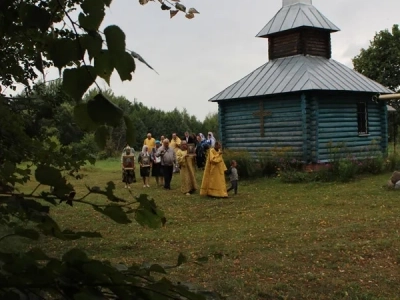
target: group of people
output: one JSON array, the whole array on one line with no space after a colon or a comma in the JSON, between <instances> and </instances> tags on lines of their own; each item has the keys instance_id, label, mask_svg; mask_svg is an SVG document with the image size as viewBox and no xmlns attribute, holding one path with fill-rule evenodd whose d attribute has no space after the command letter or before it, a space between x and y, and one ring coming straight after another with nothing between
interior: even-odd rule
<instances>
[{"instance_id":1,"label":"group of people","mask_svg":"<svg viewBox=\"0 0 400 300\"><path fill-rule=\"evenodd\" d=\"M209 132L207 138L201 133L196 136L185 132L185 136L181 140L174 132L170 140L161 135L160 140L155 140L149 132L143 144L142 150L138 155L137 161L140 166L140 175L143 181L143 187L150 187L149 182L150 173L156 180L156 185L162 185L165 189L170 190L172 177L174 172L180 172L181 182L181 192L187 195L190 195L198 190L195 174L196 168L204 171L199 195L217 197L228 197L228 192L232 190L237 194L237 187L238 177L236 161L232 161L228 170L223 159L221 143L216 140L211 132ZM121 156L121 160L123 171L123 181L125 184L125 188L130 188L131 183L136 182L134 168L124 168L124 158L130 158L134 157L134 149L126 145ZM225 174L229 175L231 186L228 190L226 189ZM195 152L188 151L188 145L195 145Z\"/></svg>"}]
</instances>

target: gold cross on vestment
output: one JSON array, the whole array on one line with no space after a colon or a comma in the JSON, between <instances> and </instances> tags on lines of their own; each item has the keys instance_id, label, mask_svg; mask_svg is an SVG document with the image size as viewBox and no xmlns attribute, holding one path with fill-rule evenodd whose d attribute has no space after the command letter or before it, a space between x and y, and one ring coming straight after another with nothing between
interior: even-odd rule
<instances>
[{"instance_id":1,"label":"gold cross on vestment","mask_svg":"<svg viewBox=\"0 0 400 300\"><path fill-rule=\"evenodd\" d=\"M264 111L263 102L264 101L260 101L260 110L256 112L253 113L253 116L260 118L260 127L261 137L264 137L264 117L269 116L270 116L273 114L269 111Z\"/></svg>"}]
</instances>

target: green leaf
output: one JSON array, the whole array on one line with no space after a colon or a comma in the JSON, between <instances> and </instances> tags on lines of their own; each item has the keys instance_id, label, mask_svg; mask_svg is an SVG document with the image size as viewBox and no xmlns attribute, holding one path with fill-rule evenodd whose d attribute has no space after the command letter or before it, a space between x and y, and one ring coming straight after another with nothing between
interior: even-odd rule
<instances>
[{"instance_id":1,"label":"green leaf","mask_svg":"<svg viewBox=\"0 0 400 300\"><path fill-rule=\"evenodd\" d=\"M3 299L12 300L16 300L25 299L25 297L21 298L19 294L11 290L6 291L3 295L2 293L1 295Z\"/></svg>"},{"instance_id":2,"label":"green leaf","mask_svg":"<svg viewBox=\"0 0 400 300\"><path fill-rule=\"evenodd\" d=\"M69 69L65 69L63 73L63 79L62 86L64 91L72 97L75 101L80 102L84 94L93 83L94 83L97 76L93 66L82 66L78 68Z\"/></svg>"},{"instance_id":3,"label":"green leaf","mask_svg":"<svg viewBox=\"0 0 400 300\"><path fill-rule=\"evenodd\" d=\"M90 34L86 34L82 36L81 36L80 40L83 48L87 50L90 61L91 60L98 55L99 55L102 50L102 45L103 41L101 36L98 32L94 32Z\"/></svg>"},{"instance_id":4,"label":"green leaf","mask_svg":"<svg viewBox=\"0 0 400 300\"><path fill-rule=\"evenodd\" d=\"M110 138L110 134L109 130L107 126L101 126L97 128L94 135L94 139L99 148L102 150L105 148L107 140Z\"/></svg>"},{"instance_id":5,"label":"green leaf","mask_svg":"<svg viewBox=\"0 0 400 300\"><path fill-rule=\"evenodd\" d=\"M1 175L6 178L10 177L15 173L16 169L16 164L9 161L5 161L1 166L0 171Z\"/></svg>"},{"instance_id":6,"label":"green leaf","mask_svg":"<svg viewBox=\"0 0 400 300\"><path fill-rule=\"evenodd\" d=\"M108 276L107 275L116 271L112 267L102 263L102 262L94 260L90 260L92 261L86 263L82 266L82 270L88 278L89 277L93 280L100 282L105 282L103 283L109 282Z\"/></svg>"},{"instance_id":7,"label":"green leaf","mask_svg":"<svg viewBox=\"0 0 400 300\"><path fill-rule=\"evenodd\" d=\"M143 208L142 208L135 210L135 220L142 226L147 226L154 229L162 227L162 223L159 216L158 216L151 211Z\"/></svg>"},{"instance_id":8,"label":"green leaf","mask_svg":"<svg viewBox=\"0 0 400 300\"><path fill-rule=\"evenodd\" d=\"M140 225L145 226L147 225L151 228L158 228L164 225L166 221L164 214L161 210L158 209L154 201L155 200L149 200L147 195L142 194L138 197L135 197L140 204L135 213L135 219Z\"/></svg>"},{"instance_id":9,"label":"green leaf","mask_svg":"<svg viewBox=\"0 0 400 300\"><path fill-rule=\"evenodd\" d=\"M20 12L20 18L22 19L23 25L24 27L29 28L37 28L44 32L48 29L51 23L51 16L49 12L48 12L44 9L37 7L39 6L28 4L24 4L19 7L21 7Z\"/></svg>"},{"instance_id":10,"label":"green leaf","mask_svg":"<svg viewBox=\"0 0 400 300\"><path fill-rule=\"evenodd\" d=\"M42 55L40 51L38 51L36 55L34 63L36 68L37 68L37 70L41 72L43 74L44 74L43 63Z\"/></svg>"},{"instance_id":11,"label":"green leaf","mask_svg":"<svg viewBox=\"0 0 400 300\"><path fill-rule=\"evenodd\" d=\"M106 81L109 86L110 84L110 78L114 69L115 65L114 61L111 58L109 51L104 49L100 51L100 52L94 59L94 67L97 75L102 78Z\"/></svg>"},{"instance_id":12,"label":"green leaf","mask_svg":"<svg viewBox=\"0 0 400 300\"><path fill-rule=\"evenodd\" d=\"M207 298L205 296L189 291L189 289L183 285L182 284L178 284L175 288L179 294L187 299L196 300L206 300Z\"/></svg>"},{"instance_id":13,"label":"green leaf","mask_svg":"<svg viewBox=\"0 0 400 300\"><path fill-rule=\"evenodd\" d=\"M104 31L108 49L110 53L113 58L117 58L125 53L126 44L125 43L125 36L124 32L117 26L115 25L111 25L107 27L106 27Z\"/></svg>"},{"instance_id":14,"label":"green leaf","mask_svg":"<svg viewBox=\"0 0 400 300\"><path fill-rule=\"evenodd\" d=\"M34 240L38 240L40 236L38 232L36 230L23 228L24 227L17 227L14 229L14 233L19 236Z\"/></svg>"},{"instance_id":15,"label":"green leaf","mask_svg":"<svg viewBox=\"0 0 400 300\"><path fill-rule=\"evenodd\" d=\"M181 253L180 253L178 257L177 266L183 265L182 264L187 262L187 257Z\"/></svg>"},{"instance_id":16,"label":"green leaf","mask_svg":"<svg viewBox=\"0 0 400 300\"><path fill-rule=\"evenodd\" d=\"M78 264L79 265L83 263L89 262L90 260L86 254L81 250L74 248L65 253L62 257L62 261L74 265Z\"/></svg>"},{"instance_id":17,"label":"green leaf","mask_svg":"<svg viewBox=\"0 0 400 300\"><path fill-rule=\"evenodd\" d=\"M48 58L52 60L55 66L60 69L68 65L73 62L78 61L82 59L84 55L84 48L79 46L79 40L75 39L65 38L59 39L47 39L46 49L48 56Z\"/></svg>"},{"instance_id":18,"label":"green leaf","mask_svg":"<svg viewBox=\"0 0 400 300\"><path fill-rule=\"evenodd\" d=\"M135 71L136 67L134 59L128 52L124 52L124 54L119 56L115 61L115 68L117 71L120 77L121 81L130 80L128 81L132 80L132 73Z\"/></svg>"},{"instance_id":19,"label":"green leaf","mask_svg":"<svg viewBox=\"0 0 400 300\"><path fill-rule=\"evenodd\" d=\"M94 288L84 288L78 293L73 296L73 299L76 300L93 300L104 299L104 295L98 290Z\"/></svg>"},{"instance_id":20,"label":"green leaf","mask_svg":"<svg viewBox=\"0 0 400 300\"><path fill-rule=\"evenodd\" d=\"M88 103L78 103L74 108L73 115L74 113L74 118L76 123L82 130L87 131L94 131L99 127L90 117L88 113L87 104Z\"/></svg>"},{"instance_id":21,"label":"green leaf","mask_svg":"<svg viewBox=\"0 0 400 300\"><path fill-rule=\"evenodd\" d=\"M49 215L44 215L46 216L40 216L40 221L42 222L37 225L37 227L42 230L40 231L44 234L48 236L52 236L62 240L66 240L60 229L58 225Z\"/></svg>"},{"instance_id":22,"label":"green leaf","mask_svg":"<svg viewBox=\"0 0 400 300\"><path fill-rule=\"evenodd\" d=\"M79 24L88 32L97 31L103 20L105 16L105 12L104 7L105 3L103 1L95 0L84 0L81 6L83 13L80 13L78 17Z\"/></svg>"},{"instance_id":23,"label":"green leaf","mask_svg":"<svg viewBox=\"0 0 400 300\"><path fill-rule=\"evenodd\" d=\"M62 180L62 176L60 170L57 169L53 167L45 165L38 165L36 170L35 173L35 180L44 185L54 186L58 186Z\"/></svg>"},{"instance_id":24,"label":"green leaf","mask_svg":"<svg viewBox=\"0 0 400 300\"><path fill-rule=\"evenodd\" d=\"M121 123L123 115L123 111L116 105L110 101L102 94L97 94L94 98L89 100L87 106L88 104L88 113L91 119L98 124L106 124L115 127L119 126Z\"/></svg>"},{"instance_id":25,"label":"green leaf","mask_svg":"<svg viewBox=\"0 0 400 300\"><path fill-rule=\"evenodd\" d=\"M158 264L154 264L150 266L149 271L151 272L155 272L165 274L167 274L163 267Z\"/></svg>"},{"instance_id":26,"label":"green leaf","mask_svg":"<svg viewBox=\"0 0 400 300\"><path fill-rule=\"evenodd\" d=\"M116 222L122 224L126 224L131 223L131 221L127 216L127 215L124 210L120 206L111 204L111 205L106 206L104 209L101 209L97 207L95 207L96 210L107 216Z\"/></svg>"},{"instance_id":27,"label":"green leaf","mask_svg":"<svg viewBox=\"0 0 400 300\"><path fill-rule=\"evenodd\" d=\"M30 258L31 258L35 260L50 260L50 257L45 254L40 248L34 248L30 250L26 253Z\"/></svg>"},{"instance_id":28,"label":"green leaf","mask_svg":"<svg viewBox=\"0 0 400 300\"><path fill-rule=\"evenodd\" d=\"M95 13L100 10L103 10L104 12L104 8L105 2L101 0L84 0L81 5L81 7L84 13L87 14Z\"/></svg>"},{"instance_id":29,"label":"green leaf","mask_svg":"<svg viewBox=\"0 0 400 300\"><path fill-rule=\"evenodd\" d=\"M124 120L126 128L126 141L129 145L133 145L135 143L136 139L136 130L135 130L133 121L131 120L129 116L125 115L124 118Z\"/></svg>"}]
</instances>

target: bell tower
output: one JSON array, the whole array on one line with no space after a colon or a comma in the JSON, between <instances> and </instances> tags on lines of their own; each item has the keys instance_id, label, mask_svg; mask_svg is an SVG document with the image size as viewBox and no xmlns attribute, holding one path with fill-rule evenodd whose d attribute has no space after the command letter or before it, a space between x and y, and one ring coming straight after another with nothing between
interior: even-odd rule
<instances>
[{"instance_id":1,"label":"bell tower","mask_svg":"<svg viewBox=\"0 0 400 300\"><path fill-rule=\"evenodd\" d=\"M257 35L257 37L268 38L269 60L273 60L277 58L288 57L298 55L307 55L324 57L330 60L331 56L331 42L330 33L340 31L340 29L319 12L312 4L312 0L283 0L282 8L278 12Z\"/></svg>"}]
</instances>

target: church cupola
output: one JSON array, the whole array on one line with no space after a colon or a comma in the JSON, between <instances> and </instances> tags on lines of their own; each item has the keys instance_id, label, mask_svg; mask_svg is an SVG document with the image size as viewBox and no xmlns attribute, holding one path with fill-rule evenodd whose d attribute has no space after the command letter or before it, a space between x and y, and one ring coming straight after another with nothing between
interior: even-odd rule
<instances>
[{"instance_id":1,"label":"church cupola","mask_svg":"<svg viewBox=\"0 0 400 300\"><path fill-rule=\"evenodd\" d=\"M341 30L317 10L312 4L312 0L283 0L283 6L278 12L257 35L257 37L268 38L269 52L269 59L272 60L278 58L287 57L297 55L305 55L318 56L327 58L331 58L331 42L330 33Z\"/></svg>"}]
</instances>

